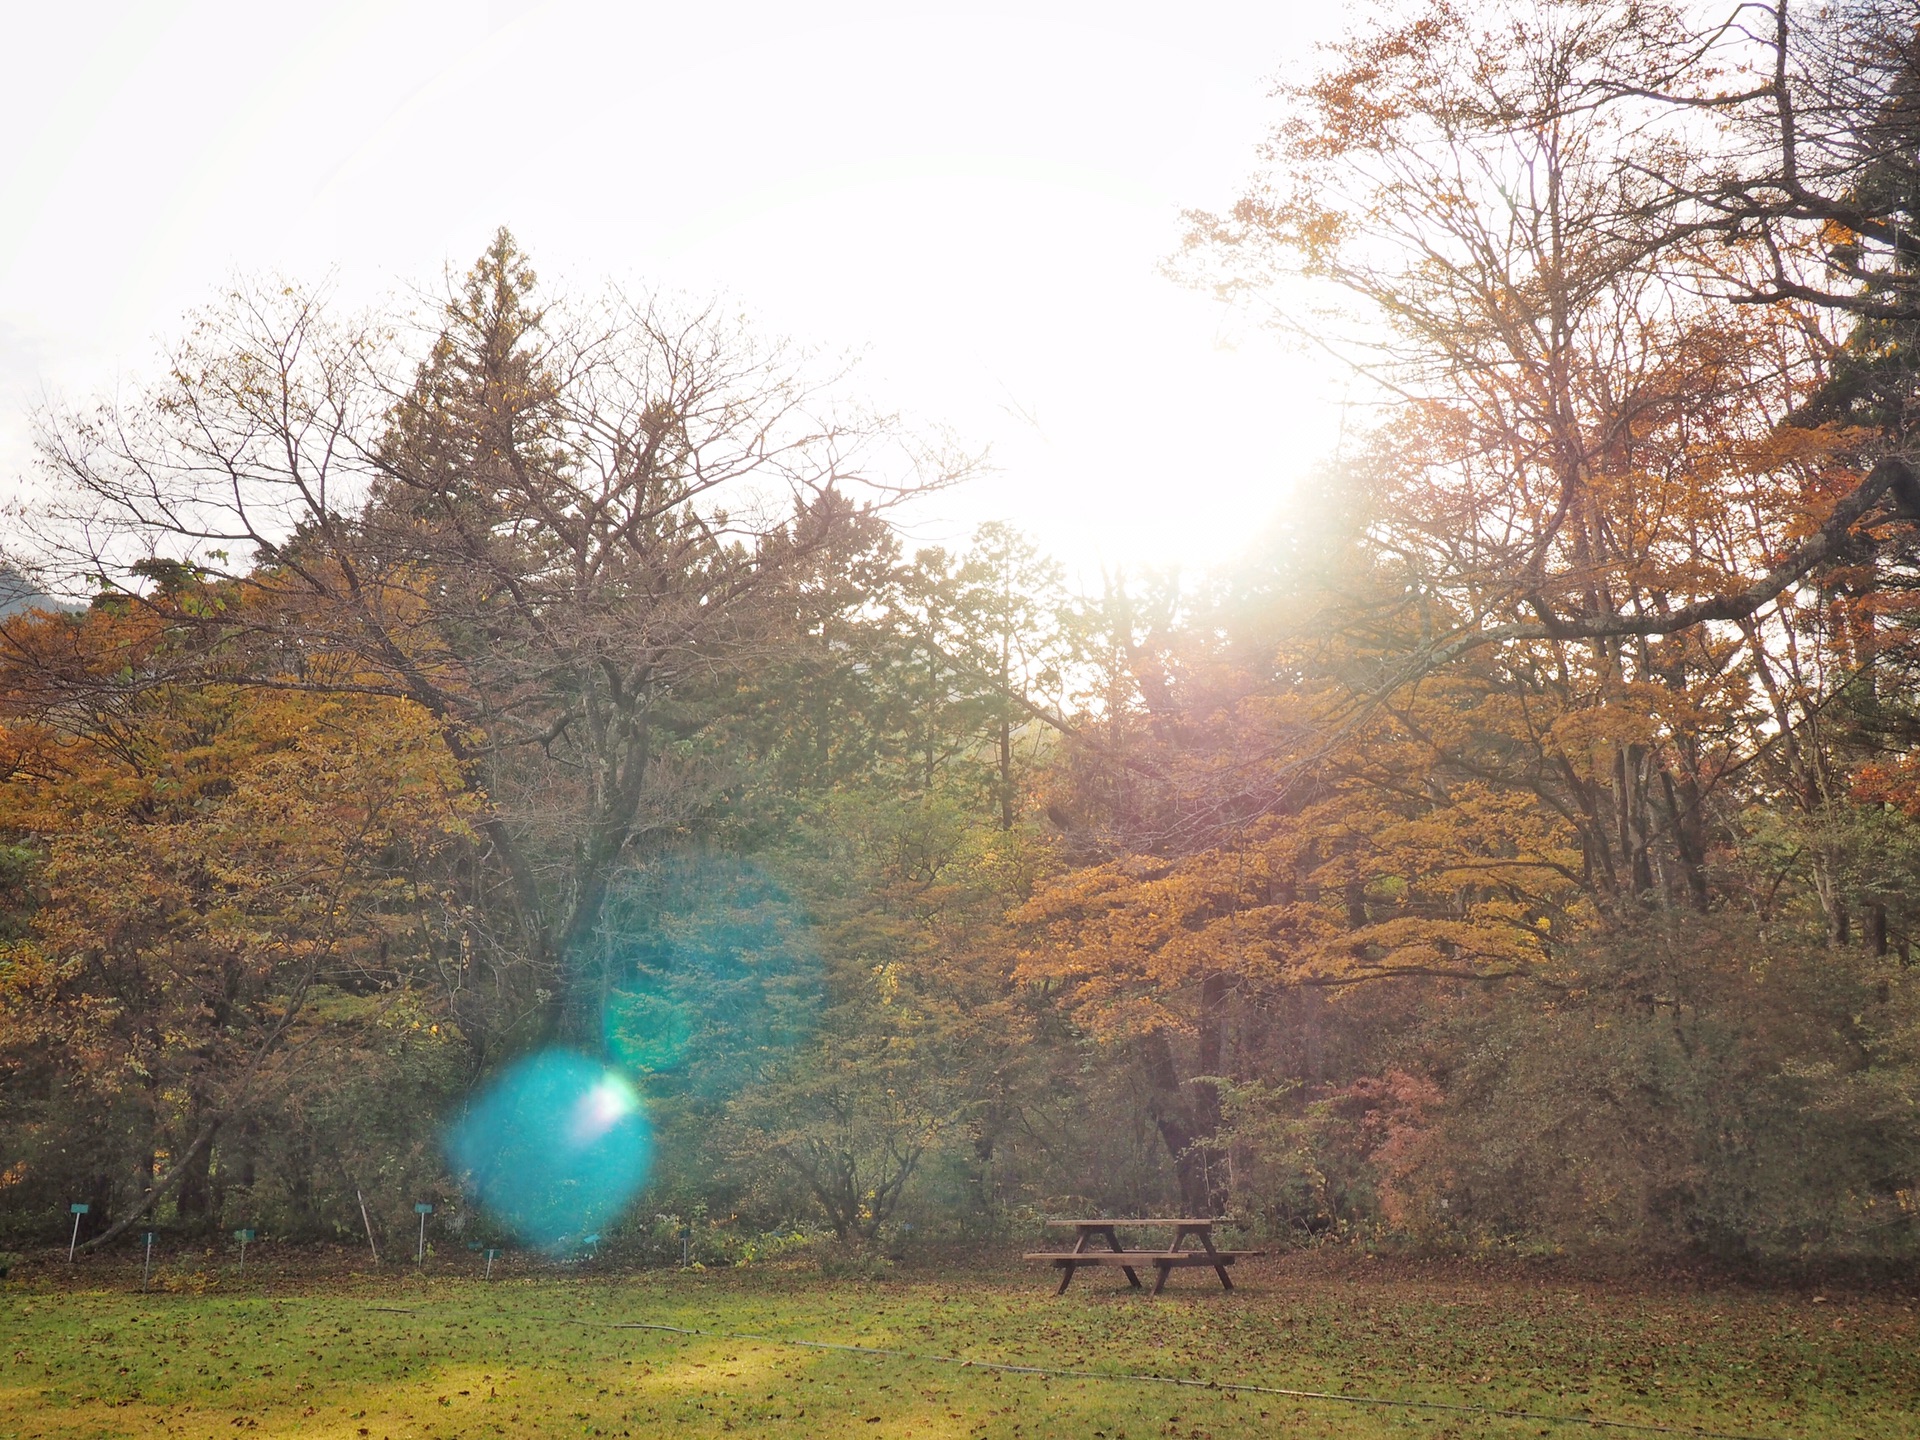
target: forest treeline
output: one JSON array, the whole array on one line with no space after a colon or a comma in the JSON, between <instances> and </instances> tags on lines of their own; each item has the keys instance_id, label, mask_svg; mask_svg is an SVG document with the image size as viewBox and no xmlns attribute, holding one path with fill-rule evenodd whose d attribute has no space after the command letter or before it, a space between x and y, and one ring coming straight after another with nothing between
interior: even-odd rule
<instances>
[{"instance_id":1,"label":"forest treeline","mask_svg":"<svg viewBox=\"0 0 1920 1440\"><path fill-rule=\"evenodd\" d=\"M516 1061L561 1050L626 1077L655 1137L648 1184L606 1239L644 1249L693 1221L716 1256L795 1224L859 1241L996 1235L1047 1211L1236 1213L1270 1233L1442 1248L1597 1249L1753 1264L1920 1256L1920 501L1912 457L1920 331L1920 14L1913 7L1411 2L1378 8L1281 94L1261 176L1229 213L1196 216L1176 267L1350 365L1370 403L1317 483L1233 564L1202 580L1117 575L1083 596L1011 525L987 524L959 548L910 548L892 517L969 468L718 311L548 294L504 230L426 324L348 319L297 286L246 287L203 313L145 391L45 421L40 479L13 553L50 590L91 600L0 621L0 1224L23 1241L59 1235L76 1200L101 1244L133 1226L342 1238L411 1227L416 1200L476 1238L499 1228L444 1141Z\"/></svg>"}]
</instances>

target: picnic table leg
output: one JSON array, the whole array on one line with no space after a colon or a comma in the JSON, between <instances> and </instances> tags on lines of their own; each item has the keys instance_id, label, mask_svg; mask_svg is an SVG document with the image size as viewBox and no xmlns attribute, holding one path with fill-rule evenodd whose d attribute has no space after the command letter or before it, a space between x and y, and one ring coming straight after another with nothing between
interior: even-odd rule
<instances>
[{"instance_id":1,"label":"picnic table leg","mask_svg":"<svg viewBox=\"0 0 1920 1440\"><path fill-rule=\"evenodd\" d=\"M1210 1226L1205 1229L1195 1228L1195 1232L1206 1252L1211 1255L1217 1254L1211 1239ZM1234 1288L1226 1266L1215 1262L1213 1267L1224 1289L1229 1292Z\"/></svg>"},{"instance_id":2,"label":"picnic table leg","mask_svg":"<svg viewBox=\"0 0 1920 1440\"><path fill-rule=\"evenodd\" d=\"M1158 1296L1164 1288L1169 1277L1172 1267L1170 1261L1155 1261L1158 1271L1156 1281L1151 1292L1153 1296Z\"/></svg>"},{"instance_id":3,"label":"picnic table leg","mask_svg":"<svg viewBox=\"0 0 1920 1440\"><path fill-rule=\"evenodd\" d=\"M1104 1227L1104 1233L1113 1252L1118 1253L1123 1253L1123 1248L1118 1239L1115 1227ZM1131 1288L1138 1289L1142 1288L1141 1282L1132 1267L1122 1265L1122 1270L1129 1282Z\"/></svg>"},{"instance_id":4,"label":"picnic table leg","mask_svg":"<svg viewBox=\"0 0 1920 1440\"><path fill-rule=\"evenodd\" d=\"M1064 1294L1068 1287L1078 1267L1072 1260L1056 1262L1062 1270L1060 1282L1056 1290L1056 1296ZM1092 1232L1086 1226L1079 1226L1073 1253L1077 1254L1085 1251Z\"/></svg>"}]
</instances>

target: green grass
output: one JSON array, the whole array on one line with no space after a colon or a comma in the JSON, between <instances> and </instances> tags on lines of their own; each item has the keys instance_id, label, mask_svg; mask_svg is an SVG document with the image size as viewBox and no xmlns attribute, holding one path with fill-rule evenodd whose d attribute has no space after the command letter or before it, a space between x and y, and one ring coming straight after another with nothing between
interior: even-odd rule
<instances>
[{"instance_id":1,"label":"green grass","mask_svg":"<svg viewBox=\"0 0 1920 1440\"><path fill-rule=\"evenodd\" d=\"M1330 1275L1285 1264L1248 1265L1233 1296L1189 1274L1156 1301L1128 1293L1111 1273L1083 1277L1059 1300L1044 1275L914 1274L875 1283L824 1280L808 1270L656 1275L611 1279L349 1277L328 1281L221 1274L207 1294L144 1293L17 1283L0 1290L0 1437L230 1437L244 1433L370 1440L507 1436L651 1436L1094 1437L1105 1440L1287 1435L1337 1437L1631 1435L1581 1426L1105 1380L1054 1379L749 1341L610 1328L637 1321L1075 1369L1126 1371L1787 1437L1910 1437L1920 1431L1920 1330L1909 1301L1720 1291L1402 1273L1374 1279L1361 1264Z\"/></svg>"}]
</instances>

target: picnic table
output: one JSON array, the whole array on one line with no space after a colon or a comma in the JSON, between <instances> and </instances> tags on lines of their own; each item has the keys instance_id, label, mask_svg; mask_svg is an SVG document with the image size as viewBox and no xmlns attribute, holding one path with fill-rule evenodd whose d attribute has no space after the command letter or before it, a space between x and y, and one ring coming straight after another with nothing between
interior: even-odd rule
<instances>
[{"instance_id":1,"label":"picnic table","mask_svg":"<svg viewBox=\"0 0 1920 1440\"><path fill-rule=\"evenodd\" d=\"M1263 1253L1258 1251L1228 1251L1215 1248L1212 1233L1217 1221L1209 1218L1101 1218L1047 1222L1048 1228L1074 1228L1077 1233L1073 1250L1026 1252L1024 1259L1051 1263L1062 1271L1056 1295L1064 1293L1078 1268L1085 1266L1119 1266L1133 1288L1142 1288L1137 1271L1151 1265L1158 1271L1152 1294L1162 1293L1172 1269L1204 1266L1212 1268L1226 1291L1233 1288L1227 1269L1238 1259ZM1171 1244L1160 1250L1124 1249L1117 1232L1122 1227L1173 1230ZM1092 1248L1095 1240L1105 1240L1108 1249ZM1190 1239L1198 1241L1198 1248L1183 1248Z\"/></svg>"}]
</instances>

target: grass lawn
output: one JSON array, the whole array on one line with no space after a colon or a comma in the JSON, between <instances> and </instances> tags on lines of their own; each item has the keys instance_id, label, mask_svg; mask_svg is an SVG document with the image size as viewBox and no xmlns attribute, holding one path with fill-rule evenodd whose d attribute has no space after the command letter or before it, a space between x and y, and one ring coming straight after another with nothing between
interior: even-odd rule
<instances>
[{"instance_id":1,"label":"grass lawn","mask_svg":"<svg viewBox=\"0 0 1920 1440\"><path fill-rule=\"evenodd\" d=\"M1781 1437L1912 1437L1920 1433L1920 1330L1910 1300L1634 1286L1345 1263L1333 1269L1289 1260L1244 1265L1234 1295L1189 1272L1156 1301L1127 1292L1114 1272L1085 1274L1058 1300L1049 1275L907 1272L883 1282L826 1281L808 1269L600 1278L352 1276L292 1279L251 1260L244 1280L220 1269L201 1293L138 1293L123 1281L17 1282L0 1288L0 1437L230 1437L245 1433L367 1440L507 1436L1096 1437L1101 1440L1254 1436L1631 1436L1636 1432L1444 1411L1377 1407L1125 1381L1050 1378L740 1340L612 1328L635 1321L1073 1369L1138 1372Z\"/></svg>"}]
</instances>

